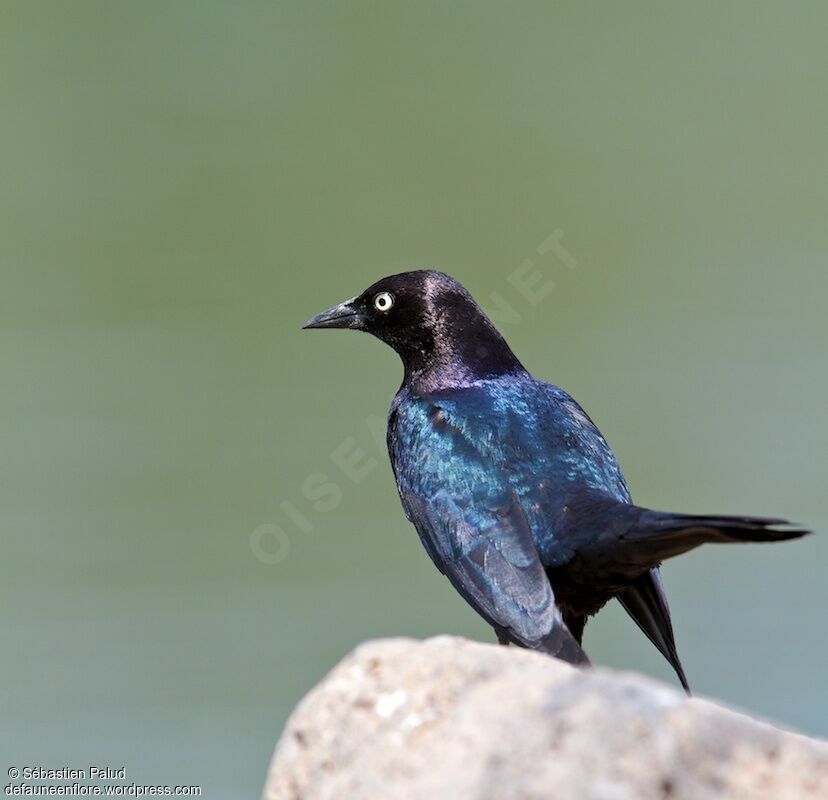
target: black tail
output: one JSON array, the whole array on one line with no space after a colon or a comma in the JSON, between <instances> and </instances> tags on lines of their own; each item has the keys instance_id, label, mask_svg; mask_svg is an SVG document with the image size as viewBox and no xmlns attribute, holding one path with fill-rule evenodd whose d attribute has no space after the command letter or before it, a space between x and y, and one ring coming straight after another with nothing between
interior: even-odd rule
<instances>
[{"instance_id":1,"label":"black tail","mask_svg":"<svg viewBox=\"0 0 828 800\"><path fill-rule=\"evenodd\" d=\"M743 516L693 515L655 511L618 501L594 491L584 491L569 497L558 524L561 531L561 541L567 542L578 556L579 567L585 574L595 572L593 578L600 579L602 571L607 577L614 576L626 583L665 560L707 543L774 542L799 538L812 532L782 519Z\"/></svg>"},{"instance_id":2,"label":"black tail","mask_svg":"<svg viewBox=\"0 0 828 800\"><path fill-rule=\"evenodd\" d=\"M688 515L654 511L618 501L594 491L585 491L570 496L557 523L562 541L570 545L574 556L566 568L566 579L586 594L603 592L617 597L627 611L674 668L684 688L689 691L686 678L676 650L668 607L657 568L662 561L708 543L776 542L799 538L811 532L781 519L738 516ZM583 620L573 627L580 632Z\"/></svg>"},{"instance_id":3,"label":"black tail","mask_svg":"<svg viewBox=\"0 0 828 800\"><path fill-rule=\"evenodd\" d=\"M563 541L571 542L572 550L578 554L580 569L600 584L602 577L619 579L624 585L667 559L708 543L776 542L799 538L811 532L782 519L741 516L691 515L656 511L617 501L594 492L583 492L570 498L560 521Z\"/></svg>"},{"instance_id":4,"label":"black tail","mask_svg":"<svg viewBox=\"0 0 828 800\"><path fill-rule=\"evenodd\" d=\"M692 693L676 648L668 604L658 569L654 568L636 578L627 588L617 595L617 598L627 612L672 666L687 694Z\"/></svg>"},{"instance_id":5,"label":"black tail","mask_svg":"<svg viewBox=\"0 0 828 800\"><path fill-rule=\"evenodd\" d=\"M618 535L613 551L619 562L648 567L654 567L663 560L688 551L706 543L774 542L798 538L811 532L792 525L785 520L753 517L699 516L657 512L630 507L632 527ZM651 568L640 574L617 596L622 605L673 667L688 695L690 690L675 644L669 611L657 568Z\"/></svg>"},{"instance_id":6,"label":"black tail","mask_svg":"<svg viewBox=\"0 0 828 800\"><path fill-rule=\"evenodd\" d=\"M734 516L713 516L674 514L630 507L630 511L637 511L637 519L632 519L630 528L619 535L618 544L622 549L633 548L638 556L643 557L653 566L668 558L678 555L706 543L776 542L799 538L811 532L781 519Z\"/></svg>"}]
</instances>

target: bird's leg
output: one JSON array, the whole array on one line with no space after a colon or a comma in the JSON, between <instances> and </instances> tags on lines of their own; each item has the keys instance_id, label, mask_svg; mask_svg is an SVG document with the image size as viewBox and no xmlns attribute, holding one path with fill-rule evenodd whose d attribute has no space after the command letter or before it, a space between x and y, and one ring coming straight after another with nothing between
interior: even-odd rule
<instances>
[{"instance_id":1,"label":"bird's leg","mask_svg":"<svg viewBox=\"0 0 828 800\"><path fill-rule=\"evenodd\" d=\"M510 641L506 635L502 631L495 629L495 631L499 644L503 646L510 646Z\"/></svg>"},{"instance_id":2,"label":"bird's leg","mask_svg":"<svg viewBox=\"0 0 828 800\"><path fill-rule=\"evenodd\" d=\"M578 644L582 643L583 632L587 619L586 615L582 614L577 614L573 612L563 609L563 619Z\"/></svg>"}]
</instances>

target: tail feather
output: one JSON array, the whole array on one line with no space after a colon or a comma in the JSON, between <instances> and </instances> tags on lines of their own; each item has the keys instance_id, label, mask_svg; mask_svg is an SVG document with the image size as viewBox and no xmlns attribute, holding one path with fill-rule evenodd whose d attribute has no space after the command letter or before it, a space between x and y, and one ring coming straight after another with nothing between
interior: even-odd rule
<instances>
[{"instance_id":1,"label":"tail feather","mask_svg":"<svg viewBox=\"0 0 828 800\"><path fill-rule=\"evenodd\" d=\"M595 491L585 491L571 495L556 522L561 541L570 545L571 557L565 568L565 582L575 587L576 600L582 596L601 598L603 592L616 597L647 636L672 665L685 689L690 691L675 645L669 611L657 568L663 561L707 543L777 542L800 538L812 532L782 519L746 516L692 515L654 511L610 498ZM577 613L595 613L589 607L579 608Z\"/></svg>"},{"instance_id":2,"label":"tail feather","mask_svg":"<svg viewBox=\"0 0 828 800\"><path fill-rule=\"evenodd\" d=\"M607 585L617 593L638 577L667 559L684 553L706 543L778 542L799 538L812 532L782 519L746 516L694 515L655 511L619 501L591 492L583 492L570 499L560 520L561 540L572 544L573 561L568 570L576 570L582 582L593 585Z\"/></svg>"},{"instance_id":3,"label":"tail feather","mask_svg":"<svg viewBox=\"0 0 828 800\"><path fill-rule=\"evenodd\" d=\"M617 597L625 609L673 667L684 689L690 694L690 689L675 644L669 611L656 566L663 560L688 551L706 543L776 542L799 538L811 532L781 519L738 516L708 516L675 514L638 509L640 514L630 529L620 534L617 541L619 562L652 568L638 575Z\"/></svg>"},{"instance_id":4,"label":"tail feather","mask_svg":"<svg viewBox=\"0 0 828 800\"><path fill-rule=\"evenodd\" d=\"M812 533L783 519L740 516L714 516L678 514L638 509L641 513L630 528L619 536L619 544L628 544L643 552L647 552L653 560L653 565L706 543L774 542L791 540Z\"/></svg>"},{"instance_id":5,"label":"tail feather","mask_svg":"<svg viewBox=\"0 0 828 800\"><path fill-rule=\"evenodd\" d=\"M640 576L622 592L618 594L617 598L627 612L645 634L672 666L687 694L692 693L676 648L668 604L661 581L659 570L654 568Z\"/></svg>"}]
</instances>

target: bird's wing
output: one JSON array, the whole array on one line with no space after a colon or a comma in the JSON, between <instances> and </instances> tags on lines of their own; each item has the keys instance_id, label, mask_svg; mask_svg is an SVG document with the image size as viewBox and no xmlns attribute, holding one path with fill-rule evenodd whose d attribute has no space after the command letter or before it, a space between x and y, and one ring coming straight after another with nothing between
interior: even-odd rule
<instances>
[{"instance_id":1,"label":"bird's wing","mask_svg":"<svg viewBox=\"0 0 828 800\"><path fill-rule=\"evenodd\" d=\"M525 377L485 382L434 393L418 400L440 410L444 424L450 425L474 450L476 456L487 464L489 474L498 467L517 494L542 563L551 568L564 566L574 557L577 539L573 538L568 516L571 497L588 489L597 496L629 503L630 497L622 473L607 443L587 415L570 396L555 386Z\"/></svg>"},{"instance_id":2,"label":"bird's wing","mask_svg":"<svg viewBox=\"0 0 828 800\"><path fill-rule=\"evenodd\" d=\"M407 514L433 561L477 612L507 638L523 646L551 653L574 663L584 663L587 658L563 621L539 557L528 521L510 481L501 468L484 455L481 448L458 421L455 409L438 400L416 397L398 405L390 418L389 444L400 495Z\"/></svg>"}]
</instances>

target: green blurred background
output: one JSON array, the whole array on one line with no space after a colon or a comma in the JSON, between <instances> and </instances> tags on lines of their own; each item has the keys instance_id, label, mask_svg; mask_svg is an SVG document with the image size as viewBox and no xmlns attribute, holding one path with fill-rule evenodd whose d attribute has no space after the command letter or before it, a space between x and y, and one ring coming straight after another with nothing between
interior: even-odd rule
<instances>
[{"instance_id":1,"label":"green blurred background","mask_svg":"<svg viewBox=\"0 0 828 800\"><path fill-rule=\"evenodd\" d=\"M828 391L828 156L828 10L823 3L435 3L27 2L0 2L0 362L4 376L0 407L0 633L2 640L1 766L123 766L137 783L200 783L207 797L255 796L285 718L298 699L355 644L369 637L452 633L492 641L492 635L433 568L403 515L376 431L402 375L395 354L368 336L299 331L304 319L386 274L415 266L437 266L457 276L500 319L503 332L529 369L575 394L615 448L638 503L672 510L783 515L828 531L826 395ZM705 548L663 569L685 666L696 690L813 733L828 735L825 535L777 547ZM593 661L674 680L656 652L618 608L610 607L586 631ZM526 258L556 287L536 306L524 300L509 279ZM339 471L330 455L343 441L377 462L356 485ZM342 500L318 509L303 482L320 472L338 486ZM556 230L576 267L537 249Z\"/></svg>"}]
</instances>

